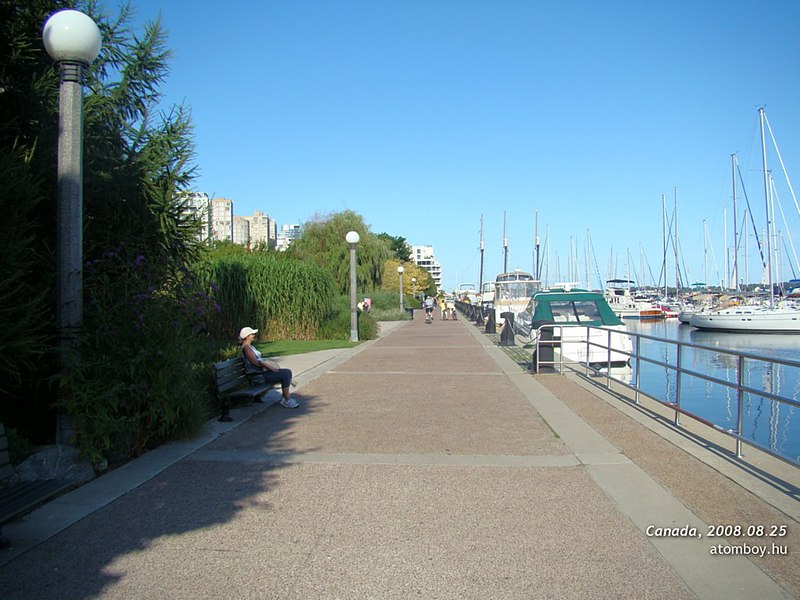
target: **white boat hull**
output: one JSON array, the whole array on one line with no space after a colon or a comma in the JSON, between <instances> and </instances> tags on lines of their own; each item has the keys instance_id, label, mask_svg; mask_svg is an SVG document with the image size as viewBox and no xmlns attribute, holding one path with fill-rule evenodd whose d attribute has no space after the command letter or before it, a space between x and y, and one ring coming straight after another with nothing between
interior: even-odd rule
<instances>
[{"instance_id":1,"label":"white boat hull","mask_svg":"<svg viewBox=\"0 0 800 600\"><path fill-rule=\"evenodd\" d=\"M691 317L690 324L698 329L724 331L743 332L800 333L800 309L788 307L776 307L778 308L740 306L712 312L698 312Z\"/></svg>"},{"instance_id":2,"label":"white boat hull","mask_svg":"<svg viewBox=\"0 0 800 600\"><path fill-rule=\"evenodd\" d=\"M609 331L579 326L566 326L555 324L546 326L541 329L550 330L557 343L557 347L564 361L589 365L600 370L605 370L611 367L620 367L628 365L633 348L632 339L624 326L607 328L612 330L610 334L610 354L608 349L609 343ZM537 343L542 330L535 330L532 338L524 338L517 336L523 344ZM591 343L587 345L587 331Z\"/></svg>"}]
</instances>

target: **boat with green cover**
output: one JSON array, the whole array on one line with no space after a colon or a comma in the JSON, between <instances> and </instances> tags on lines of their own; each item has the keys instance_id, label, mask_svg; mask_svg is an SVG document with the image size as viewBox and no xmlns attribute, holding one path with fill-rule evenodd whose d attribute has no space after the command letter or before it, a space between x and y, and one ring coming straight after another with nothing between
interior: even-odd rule
<instances>
[{"instance_id":1,"label":"boat with green cover","mask_svg":"<svg viewBox=\"0 0 800 600\"><path fill-rule=\"evenodd\" d=\"M518 315L514 323L516 336L523 344L535 344L540 341L559 348L563 360L587 364L596 370L628 366L632 344L631 338L626 332L626 325L614 312L602 294L581 289L558 288L537 292L532 295L525 310Z\"/></svg>"}]
</instances>

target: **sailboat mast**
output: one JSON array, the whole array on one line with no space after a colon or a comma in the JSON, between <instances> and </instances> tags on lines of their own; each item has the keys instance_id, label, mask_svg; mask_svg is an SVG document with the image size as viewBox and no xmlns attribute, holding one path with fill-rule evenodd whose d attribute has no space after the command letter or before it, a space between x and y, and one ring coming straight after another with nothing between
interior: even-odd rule
<instances>
[{"instance_id":1,"label":"sailboat mast","mask_svg":"<svg viewBox=\"0 0 800 600\"><path fill-rule=\"evenodd\" d=\"M506 236L506 212L504 209L503 222L503 243L504 265L503 272L506 273L508 272L507 262L508 258L508 240Z\"/></svg>"},{"instance_id":2,"label":"sailboat mast","mask_svg":"<svg viewBox=\"0 0 800 600\"><path fill-rule=\"evenodd\" d=\"M665 194L662 194L662 216L663 238L662 272L664 277L664 296L668 296L667 283L667 227L666 204Z\"/></svg>"},{"instance_id":3,"label":"sailboat mast","mask_svg":"<svg viewBox=\"0 0 800 600\"><path fill-rule=\"evenodd\" d=\"M772 271L772 258L771 241L772 229L770 205L770 193L769 176L767 164L764 123L764 108L760 106L759 111L760 130L762 149L762 160L764 177L765 202L767 223L766 242L767 266L767 282L769 286L770 296L770 307L774 307L774 295Z\"/></svg>"},{"instance_id":4,"label":"sailboat mast","mask_svg":"<svg viewBox=\"0 0 800 600\"><path fill-rule=\"evenodd\" d=\"M480 258L480 266L479 281L478 292L482 295L483 286L484 264L484 250L483 227L483 215L481 212L480 223L480 240L479 244Z\"/></svg>"},{"instance_id":5,"label":"sailboat mast","mask_svg":"<svg viewBox=\"0 0 800 600\"><path fill-rule=\"evenodd\" d=\"M734 236L733 255L733 272L734 288L738 293L739 289L738 253L738 236L736 190L736 181L735 177L736 167L736 155L735 153L731 155L732 167L732 179L733 201L733 232Z\"/></svg>"},{"instance_id":6,"label":"sailboat mast","mask_svg":"<svg viewBox=\"0 0 800 600\"><path fill-rule=\"evenodd\" d=\"M673 242L675 261L675 265L676 287L675 292L677 298L679 296L680 282L680 264L679 260L678 233L678 211L677 198L678 194L677 189L677 185L674 188L674 215L673 213L675 236ZM665 300L669 297L666 294Z\"/></svg>"},{"instance_id":7,"label":"sailboat mast","mask_svg":"<svg viewBox=\"0 0 800 600\"><path fill-rule=\"evenodd\" d=\"M726 289L731 289L731 279L730 256L727 235L727 210L726 206L723 210L723 245L725 252L725 260L724 264L725 274L725 285Z\"/></svg>"},{"instance_id":8,"label":"sailboat mast","mask_svg":"<svg viewBox=\"0 0 800 600\"><path fill-rule=\"evenodd\" d=\"M707 220L703 218L703 231L704 251L703 270L704 272L703 285L706 286L708 285L707 266L708 244L707 225Z\"/></svg>"},{"instance_id":9,"label":"sailboat mast","mask_svg":"<svg viewBox=\"0 0 800 600\"><path fill-rule=\"evenodd\" d=\"M533 271L535 280L540 281L541 277L540 268L540 259L539 255L540 249L540 243L538 231L538 208L535 212L535 233L534 244L535 250L534 265L534 269Z\"/></svg>"}]
</instances>

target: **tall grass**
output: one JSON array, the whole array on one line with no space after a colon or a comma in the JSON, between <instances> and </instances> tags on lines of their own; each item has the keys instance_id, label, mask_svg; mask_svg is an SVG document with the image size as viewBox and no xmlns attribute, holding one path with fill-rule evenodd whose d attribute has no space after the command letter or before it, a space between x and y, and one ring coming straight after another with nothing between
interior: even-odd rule
<instances>
[{"instance_id":1,"label":"tall grass","mask_svg":"<svg viewBox=\"0 0 800 600\"><path fill-rule=\"evenodd\" d=\"M259 338L284 339L316 339L321 325L331 311L333 296L333 283L330 275L315 266L274 253L249 253L240 255L210 256L202 271L208 285L215 290L215 297L220 307L219 319L212 326L212 333L217 337L230 339L236 335L241 327L247 325L260 330Z\"/></svg>"}]
</instances>

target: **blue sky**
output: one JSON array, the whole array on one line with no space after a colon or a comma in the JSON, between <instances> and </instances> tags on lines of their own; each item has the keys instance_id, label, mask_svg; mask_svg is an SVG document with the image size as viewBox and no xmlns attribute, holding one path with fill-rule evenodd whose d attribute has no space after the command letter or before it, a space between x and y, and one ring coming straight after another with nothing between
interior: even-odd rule
<instances>
[{"instance_id":1,"label":"blue sky","mask_svg":"<svg viewBox=\"0 0 800 600\"><path fill-rule=\"evenodd\" d=\"M412 244L433 244L448 289L479 279L479 226L483 214L485 250L484 281L502 271L503 212L507 212L508 269L532 270L535 210L549 283L574 279L569 258L574 255L583 284L588 261L593 287L608 276L630 277L648 284L660 278L663 250L662 194L672 219L676 192L682 267L689 282L725 278L724 212L727 208L727 246L733 245L730 155L736 151L758 228L766 227L757 108L764 105L791 178L800 182L800 3L792 0L628 1L356 1L132 0L140 22L161 16L173 54L171 75L163 87L166 105L183 102L191 108L196 130L198 190L233 199L236 215L263 210L283 225L350 208L363 216L373 231L403 236ZM800 220L775 158L769 158L790 232L800 246ZM761 280L751 228L747 261L750 282ZM668 282L675 281L674 258L670 249ZM784 279L792 277L787 260L783 263Z\"/></svg>"}]
</instances>

